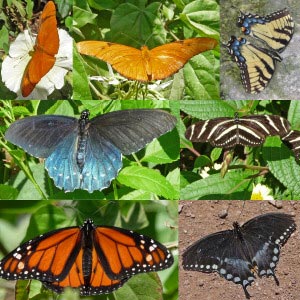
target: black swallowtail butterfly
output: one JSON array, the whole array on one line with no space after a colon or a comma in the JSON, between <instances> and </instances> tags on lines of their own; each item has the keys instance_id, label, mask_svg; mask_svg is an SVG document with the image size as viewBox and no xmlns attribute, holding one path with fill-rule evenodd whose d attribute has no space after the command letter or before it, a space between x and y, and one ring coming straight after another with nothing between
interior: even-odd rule
<instances>
[{"instance_id":1,"label":"black swallowtail butterfly","mask_svg":"<svg viewBox=\"0 0 300 300\"><path fill-rule=\"evenodd\" d=\"M182 266L186 270L198 271L208 273L216 272L227 280L242 285L248 300L250 296L246 288L255 280L255 272L259 277L266 276L273 276L278 286L279 282L275 275L275 269L279 260L280 250L281 246L285 243L296 228L296 225L291 215L280 213L267 213L251 219L241 226L236 221L233 225L234 229L217 232L202 238L187 248L183 254Z\"/></svg>"}]
</instances>

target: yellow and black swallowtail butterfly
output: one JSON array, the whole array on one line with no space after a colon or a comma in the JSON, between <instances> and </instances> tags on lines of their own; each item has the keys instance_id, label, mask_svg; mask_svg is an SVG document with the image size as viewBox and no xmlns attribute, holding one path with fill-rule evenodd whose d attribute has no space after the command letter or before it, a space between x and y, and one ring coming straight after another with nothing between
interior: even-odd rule
<instances>
[{"instance_id":1,"label":"yellow and black swallowtail butterfly","mask_svg":"<svg viewBox=\"0 0 300 300\"><path fill-rule=\"evenodd\" d=\"M278 53L282 52L291 40L294 30L294 22L289 12L285 9L284 9L263 17L257 15L240 13L237 25L242 28L243 33L247 35L251 35L258 39L263 41L268 47L264 48L260 47L248 42L245 38L237 38L233 36L231 38L225 46L230 54L237 63L241 71L242 82L246 92L255 94L264 90L270 81L275 71L275 67L276 61L281 61L282 59Z\"/></svg>"}]
</instances>

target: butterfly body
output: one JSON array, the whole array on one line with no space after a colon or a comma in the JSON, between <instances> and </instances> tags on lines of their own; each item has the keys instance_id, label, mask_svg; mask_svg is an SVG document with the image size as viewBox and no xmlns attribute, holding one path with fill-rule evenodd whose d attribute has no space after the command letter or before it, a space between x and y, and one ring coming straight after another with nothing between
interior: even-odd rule
<instances>
[{"instance_id":1,"label":"butterfly body","mask_svg":"<svg viewBox=\"0 0 300 300\"><path fill-rule=\"evenodd\" d=\"M66 191L72 191L76 189L84 189L90 192L102 189L110 185L111 180L116 177L122 166L122 154L128 155L138 151L155 138L173 129L176 123L176 118L162 110L140 109L118 111L96 117L90 120L88 111L83 111L79 120L71 117L53 115L37 116L22 119L13 123L5 134L7 140L21 147L27 152L35 157L46 158L45 167L57 187L62 188Z\"/></svg>"},{"instance_id":2,"label":"butterfly body","mask_svg":"<svg viewBox=\"0 0 300 300\"><path fill-rule=\"evenodd\" d=\"M162 80L172 75L177 72L194 56L202 52L210 50L216 47L217 41L211 38L192 38L159 46L150 50L149 50L147 46L142 46L141 50L124 45L101 41L84 41L77 43L77 49L81 54L94 56L110 64L115 70L126 78L143 82L147 82L155 80Z\"/></svg>"},{"instance_id":3,"label":"butterfly body","mask_svg":"<svg viewBox=\"0 0 300 300\"><path fill-rule=\"evenodd\" d=\"M173 263L173 256L163 245L150 238L132 231L112 226L95 226L92 220L87 219L81 227L68 227L52 231L28 241L13 251L0 261L0 277L10 280L25 279L38 279L48 288L58 293L62 293L65 287L80 288L80 294L85 296L109 293L120 287L134 274L161 270L170 267Z\"/></svg>"},{"instance_id":4,"label":"butterfly body","mask_svg":"<svg viewBox=\"0 0 300 300\"><path fill-rule=\"evenodd\" d=\"M186 270L198 271L208 273L217 272L222 277L237 284L241 284L248 300L250 296L246 288L255 280L255 273L260 277L265 276L270 276L274 277L276 283L278 283L275 273L275 269L278 262L281 248L296 229L296 225L291 215L280 213L267 213L251 219L241 226L236 221L233 225L233 230L227 230L214 233L202 238L187 248L183 254L182 266Z\"/></svg>"},{"instance_id":5,"label":"butterfly body","mask_svg":"<svg viewBox=\"0 0 300 300\"><path fill-rule=\"evenodd\" d=\"M55 63L56 59L55 55L58 53L59 45L59 38L57 26L56 14L56 10L55 5L53 1L48 1L42 13L41 17L41 21L39 30L34 48L31 59L27 65L25 70L23 76L21 83L21 91L23 96L26 97L30 95L30 94L41 79L44 76L51 70Z\"/></svg>"}]
</instances>

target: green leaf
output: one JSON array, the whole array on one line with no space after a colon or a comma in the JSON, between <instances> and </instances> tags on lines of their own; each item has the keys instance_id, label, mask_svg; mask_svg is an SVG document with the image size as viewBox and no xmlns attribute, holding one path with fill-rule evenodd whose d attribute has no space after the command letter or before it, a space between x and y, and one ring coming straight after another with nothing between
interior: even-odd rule
<instances>
[{"instance_id":1,"label":"green leaf","mask_svg":"<svg viewBox=\"0 0 300 300\"><path fill-rule=\"evenodd\" d=\"M158 139L156 139L149 144L146 149L145 154L141 161L144 161L151 162L157 164L163 164L170 163L179 159L179 138L178 134L176 130L173 130L173 131L166 134L162 136Z\"/></svg>"},{"instance_id":2,"label":"green leaf","mask_svg":"<svg viewBox=\"0 0 300 300\"><path fill-rule=\"evenodd\" d=\"M218 2L214 0L196 0L185 6L183 11L180 17L183 21L189 25L191 25L203 36L207 36L219 39L219 32L220 22L219 7Z\"/></svg>"},{"instance_id":3,"label":"green leaf","mask_svg":"<svg viewBox=\"0 0 300 300\"><path fill-rule=\"evenodd\" d=\"M76 87L73 91L73 97L74 99L78 99L85 100L92 99L92 96L90 92L88 77L84 67L84 62L82 58L80 56L75 46L74 45L73 52L73 86Z\"/></svg>"},{"instance_id":4,"label":"green leaf","mask_svg":"<svg viewBox=\"0 0 300 300\"><path fill-rule=\"evenodd\" d=\"M129 166L131 167L126 167L121 170L117 178L120 183L135 189L141 189L147 191L152 192L167 199L178 199L178 192L174 188L167 180L166 178L161 175L158 171L146 168L147 167L133 166Z\"/></svg>"},{"instance_id":5,"label":"green leaf","mask_svg":"<svg viewBox=\"0 0 300 300\"><path fill-rule=\"evenodd\" d=\"M15 200L18 194L19 193L17 189L11 186L6 185L2 184L0 184L0 200Z\"/></svg>"},{"instance_id":6,"label":"green leaf","mask_svg":"<svg viewBox=\"0 0 300 300\"><path fill-rule=\"evenodd\" d=\"M217 100L210 100L192 101L184 100L180 102L180 109L189 115L190 115L199 119L207 120L208 119L220 117L233 117L236 110L233 106L234 102L229 101Z\"/></svg>"},{"instance_id":7,"label":"green leaf","mask_svg":"<svg viewBox=\"0 0 300 300\"><path fill-rule=\"evenodd\" d=\"M193 99L219 99L219 83L218 78L215 77L215 72L211 71L215 69L215 65L220 63L219 62L213 54L213 51L205 52L194 57L186 64L184 68L184 72L185 86L187 94Z\"/></svg>"},{"instance_id":8,"label":"green leaf","mask_svg":"<svg viewBox=\"0 0 300 300\"><path fill-rule=\"evenodd\" d=\"M116 300L122 300L126 299L137 300L162 300L162 286L159 278L156 273L150 273L148 274L140 274L132 277L121 289L117 290L114 294Z\"/></svg>"},{"instance_id":9,"label":"green leaf","mask_svg":"<svg viewBox=\"0 0 300 300\"><path fill-rule=\"evenodd\" d=\"M253 175L253 171L247 171L243 172L236 170L227 173L223 179L220 174L215 174L203 179L194 182L181 189L181 199L186 200L194 200L198 199L213 200L243 200L250 199L251 192L249 187L250 185L251 179L249 176Z\"/></svg>"},{"instance_id":10,"label":"green leaf","mask_svg":"<svg viewBox=\"0 0 300 300\"><path fill-rule=\"evenodd\" d=\"M269 168L271 172L276 178L278 180L293 193L293 199L300 199L300 165L296 162L292 151L291 151L282 143L278 137L268 137L263 147L262 151L264 159L267 160Z\"/></svg>"}]
</instances>

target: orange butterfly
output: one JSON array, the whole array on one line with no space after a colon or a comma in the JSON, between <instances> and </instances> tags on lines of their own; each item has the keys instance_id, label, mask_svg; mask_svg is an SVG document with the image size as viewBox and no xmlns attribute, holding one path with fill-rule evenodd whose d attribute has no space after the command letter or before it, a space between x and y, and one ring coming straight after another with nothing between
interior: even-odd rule
<instances>
[{"instance_id":1,"label":"orange butterfly","mask_svg":"<svg viewBox=\"0 0 300 300\"><path fill-rule=\"evenodd\" d=\"M76 226L58 229L36 237L20 246L10 253L0 261L0 277L8 280L27 279L36 279L41 281L46 287L60 294L65 287L79 288L82 296L110 293L121 286L135 274L161 270L170 267L173 263L173 256L166 247L151 238L126 229L109 226L96 226L91 219L87 219L81 227Z\"/></svg>"},{"instance_id":2,"label":"orange butterfly","mask_svg":"<svg viewBox=\"0 0 300 300\"><path fill-rule=\"evenodd\" d=\"M78 51L82 54L94 56L110 64L115 70L126 78L144 82L148 82L154 80L164 79L179 71L187 62L192 57L202 52L210 50L215 48L217 44L216 40L212 38L192 38L163 45L149 50L147 46L142 46L141 50L131 47L119 44L102 41L84 41L77 43Z\"/></svg>"},{"instance_id":3,"label":"orange butterfly","mask_svg":"<svg viewBox=\"0 0 300 300\"><path fill-rule=\"evenodd\" d=\"M44 8L41 17L40 26L31 60L29 62L24 72L21 84L21 90L23 97L27 97L33 90L40 80L45 75L51 70L54 65L56 60L55 56L58 52L59 46L59 38L57 26L56 14L56 10L55 5L53 1L49 1Z\"/></svg>"}]
</instances>

